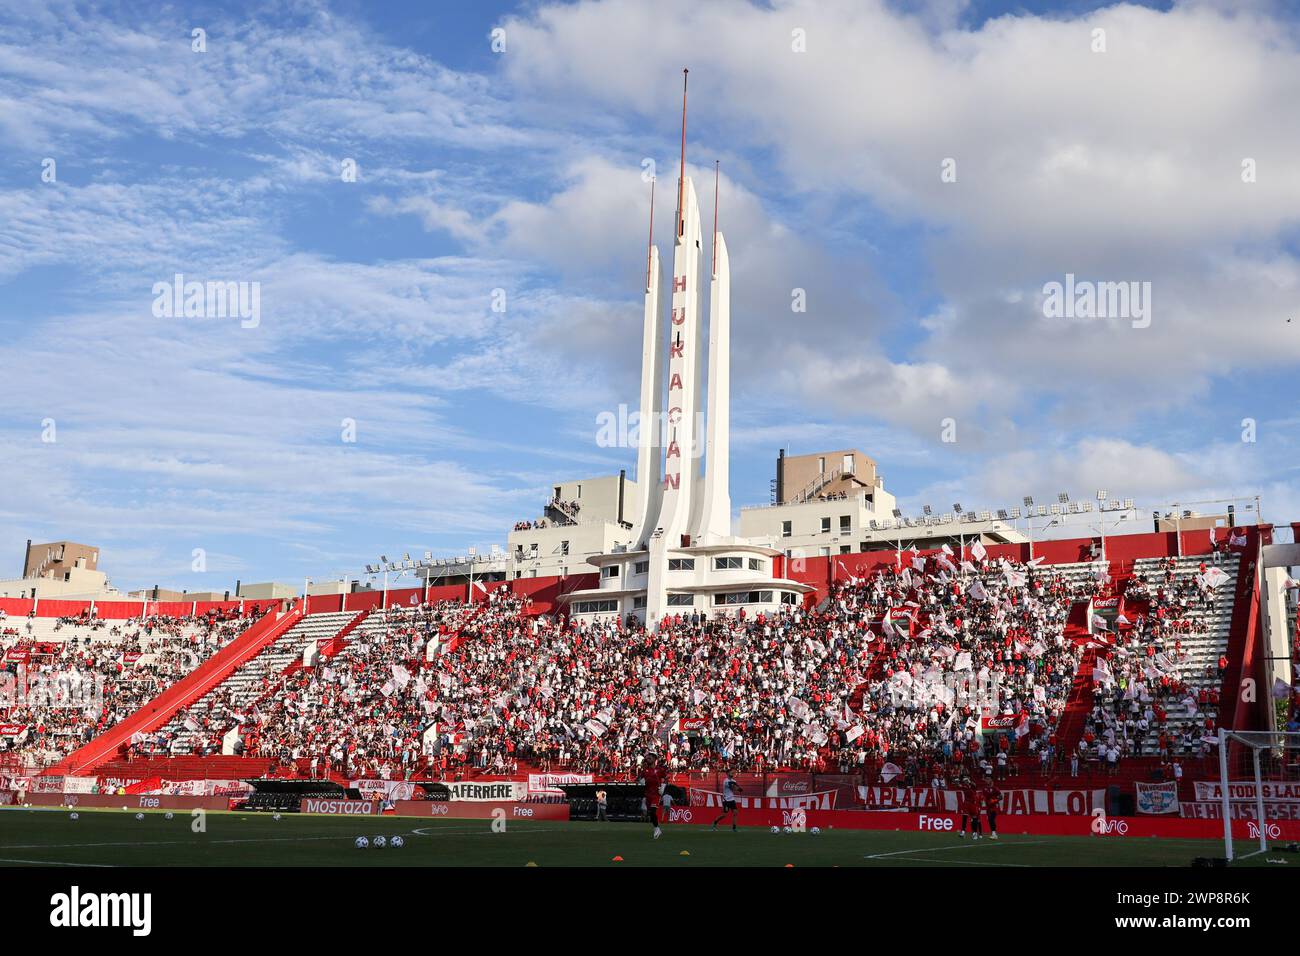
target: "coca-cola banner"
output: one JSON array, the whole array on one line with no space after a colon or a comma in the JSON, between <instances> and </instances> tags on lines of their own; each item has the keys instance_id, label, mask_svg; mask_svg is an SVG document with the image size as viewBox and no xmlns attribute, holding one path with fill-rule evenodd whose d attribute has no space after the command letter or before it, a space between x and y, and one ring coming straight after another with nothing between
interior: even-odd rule
<instances>
[{"instance_id":1,"label":"coca-cola banner","mask_svg":"<svg viewBox=\"0 0 1300 956\"><path fill-rule=\"evenodd\" d=\"M28 724L8 723L0 723L0 736L16 737L22 734L27 728Z\"/></svg>"}]
</instances>

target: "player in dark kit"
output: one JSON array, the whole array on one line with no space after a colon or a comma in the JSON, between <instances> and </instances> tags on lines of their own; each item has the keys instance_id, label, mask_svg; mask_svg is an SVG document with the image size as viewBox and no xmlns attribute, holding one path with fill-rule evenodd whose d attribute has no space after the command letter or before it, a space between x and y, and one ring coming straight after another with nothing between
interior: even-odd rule
<instances>
[{"instance_id":1,"label":"player in dark kit","mask_svg":"<svg viewBox=\"0 0 1300 956\"><path fill-rule=\"evenodd\" d=\"M997 817L1000 809L1001 791L990 781L986 786L983 793L985 812L988 819L991 840L998 840L997 827Z\"/></svg>"},{"instance_id":2,"label":"player in dark kit","mask_svg":"<svg viewBox=\"0 0 1300 956\"><path fill-rule=\"evenodd\" d=\"M644 802L649 821L653 827L653 838L658 839L662 834L659 816L659 806L662 790L667 779L667 775L663 767L658 764L657 758L652 755L647 758L645 767L643 771L644 789Z\"/></svg>"}]
</instances>

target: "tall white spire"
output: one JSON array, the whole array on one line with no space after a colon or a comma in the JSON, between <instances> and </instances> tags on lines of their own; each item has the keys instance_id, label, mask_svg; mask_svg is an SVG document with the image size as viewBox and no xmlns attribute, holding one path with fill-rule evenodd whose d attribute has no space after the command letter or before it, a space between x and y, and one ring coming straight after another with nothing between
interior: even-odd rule
<instances>
[{"instance_id":1,"label":"tall white spire","mask_svg":"<svg viewBox=\"0 0 1300 956\"><path fill-rule=\"evenodd\" d=\"M662 465L660 435L663 417L664 374L662 313L660 307L661 271L658 249L653 245L654 185L652 180L650 223L650 238L648 246L644 313L642 374L639 412L636 480L641 497L635 515L633 543L638 549L645 547L658 519L662 492Z\"/></svg>"}]
</instances>

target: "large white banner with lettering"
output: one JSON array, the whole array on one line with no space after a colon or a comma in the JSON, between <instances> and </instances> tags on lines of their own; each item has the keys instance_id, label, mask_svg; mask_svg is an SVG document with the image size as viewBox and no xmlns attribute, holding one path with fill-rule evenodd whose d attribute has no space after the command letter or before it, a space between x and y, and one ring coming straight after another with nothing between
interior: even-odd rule
<instances>
[{"instance_id":1,"label":"large white banner with lettering","mask_svg":"<svg viewBox=\"0 0 1300 956\"><path fill-rule=\"evenodd\" d=\"M1261 781L1263 799L1267 802L1300 802L1300 782L1272 781ZM1228 801L1256 801L1257 793L1254 781L1228 781ZM1198 782L1194 784L1196 801L1222 801L1222 785L1218 782Z\"/></svg>"}]
</instances>

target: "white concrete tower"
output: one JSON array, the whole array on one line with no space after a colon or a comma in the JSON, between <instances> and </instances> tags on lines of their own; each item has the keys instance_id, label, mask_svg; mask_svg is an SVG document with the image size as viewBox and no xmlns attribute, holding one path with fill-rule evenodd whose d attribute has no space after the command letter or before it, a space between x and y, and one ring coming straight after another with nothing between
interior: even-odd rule
<instances>
[{"instance_id":1,"label":"white concrete tower","mask_svg":"<svg viewBox=\"0 0 1300 956\"><path fill-rule=\"evenodd\" d=\"M707 421L703 486L699 495L698 516L693 525L702 543L711 543L731 535L731 501L729 491L729 345L730 323L729 262L726 243L717 227L718 185L719 172L715 172L715 191L712 270L709 321Z\"/></svg>"},{"instance_id":2,"label":"white concrete tower","mask_svg":"<svg viewBox=\"0 0 1300 956\"><path fill-rule=\"evenodd\" d=\"M641 492L636 512L632 542L635 549L644 549L657 524L662 496L662 465L660 435L663 418L664 370L663 351L663 325L660 307L661 269L658 251L653 243L654 185L652 181L649 241L644 309L643 352L639 414L636 482Z\"/></svg>"}]
</instances>

